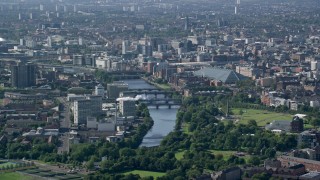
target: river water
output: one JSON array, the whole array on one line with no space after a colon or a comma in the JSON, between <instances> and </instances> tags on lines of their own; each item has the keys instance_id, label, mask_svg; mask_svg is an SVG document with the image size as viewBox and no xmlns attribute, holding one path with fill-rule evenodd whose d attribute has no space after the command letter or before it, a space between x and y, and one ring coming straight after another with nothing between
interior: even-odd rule
<instances>
[{"instance_id":1,"label":"river water","mask_svg":"<svg viewBox=\"0 0 320 180\"><path fill-rule=\"evenodd\" d=\"M144 138L142 143L141 146L149 147L156 146L160 145L161 140L173 130L175 125L176 115L179 107L177 106L172 106L170 110L167 106L160 106L159 109L149 106L151 107L148 107L150 114L150 115L154 121L154 124L152 128L147 134ZM156 89L156 87L152 85L148 84L148 83L141 79L137 79L133 80L123 80L129 85L129 89ZM160 96L158 95L159 98L163 98Z\"/></svg>"}]
</instances>

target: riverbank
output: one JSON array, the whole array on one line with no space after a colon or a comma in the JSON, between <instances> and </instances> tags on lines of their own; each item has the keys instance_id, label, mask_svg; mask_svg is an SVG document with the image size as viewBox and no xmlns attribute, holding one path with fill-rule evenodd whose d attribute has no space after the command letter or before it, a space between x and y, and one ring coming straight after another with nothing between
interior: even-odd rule
<instances>
[{"instance_id":1,"label":"riverbank","mask_svg":"<svg viewBox=\"0 0 320 180\"><path fill-rule=\"evenodd\" d=\"M170 85L168 84L162 84L156 83L152 81L145 77L140 77L147 82L147 83L156 87L159 89L164 90L164 91L171 90L172 89Z\"/></svg>"},{"instance_id":2,"label":"riverbank","mask_svg":"<svg viewBox=\"0 0 320 180\"><path fill-rule=\"evenodd\" d=\"M151 130L149 130L147 134L144 138L142 143L140 146L150 147L159 146L164 137L165 137L171 132L174 130L176 118L178 107L176 107L172 106L170 110L168 107L159 107L161 108L157 109L154 107L148 107L148 108L150 115L154 122L154 124ZM130 90L131 89L152 89L159 88L151 84L145 79L138 79L136 80L124 80L124 82L128 84ZM162 95L158 95L158 98L164 98L164 96ZM154 97L154 95L150 95L150 99Z\"/></svg>"}]
</instances>

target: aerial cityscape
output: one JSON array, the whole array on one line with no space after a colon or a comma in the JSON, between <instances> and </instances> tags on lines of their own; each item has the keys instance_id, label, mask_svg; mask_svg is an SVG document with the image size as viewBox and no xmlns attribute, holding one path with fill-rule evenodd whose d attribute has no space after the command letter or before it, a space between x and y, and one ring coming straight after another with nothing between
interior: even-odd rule
<instances>
[{"instance_id":1,"label":"aerial cityscape","mask_svg":"<svg viewBox=\"0 0 320 180\"><path fill-rule=\"evenodd\" d=\"M75 179L98 180L243 180L320 180L320 0L8 0L0 0L0 180L60 180Z\"/></svg>"}]
</instances>

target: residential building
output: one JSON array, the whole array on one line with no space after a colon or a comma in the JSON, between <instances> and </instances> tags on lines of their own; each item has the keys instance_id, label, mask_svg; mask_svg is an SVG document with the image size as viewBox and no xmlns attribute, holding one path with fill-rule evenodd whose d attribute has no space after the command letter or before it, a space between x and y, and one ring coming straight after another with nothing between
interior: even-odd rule
<instances>
[{"instance_id":1,"label":"residential building","mask_svg":"<svg viewBox=\"0 0 320 180\"><path fill-rule=\"evenodd\" d=\"M318 144L319 146L320 138L320 134L319 132L311 131L304 131L298 135L298 146L301 146L313 148L317 146Z\"/></svg>"},{"instance_id":2,"label":"residential building","mask_svg":"<svg viewBox=\"0 0 320 180\"><path fill-rule=\"evenodd\" d=\"M36 85L36 66L33 64L28 64L30 63L25 64L21 63L16 64L18 65L11 66L11 84L13 87L20 88L24 88Z\"/></svg>"},{"instance_id":3,"label":"residential building","mask_svg":"<svg viewBox=\"0 0 320 180\"><path fill-rule=\"evenodd\" d=\"M304 180L320 180L320 172L309 172L309 173L299 176L299 179Z\"/></svg>"},{"instance_id":4,"label":"residential building","mask_svg":"<svg viewBox=\"0 0 320 180\"><path fill-rule=\"evenodd\" d=\"M291 122L291 132L297 133L298 132L302 132L304 129L304 124L303 119L299 118L300 117L295 116Z\"/></svg>"},{"instance_id":5,"label":"residential building","mask_svg":"<svg viewBox=\"0 0 320 180\"><path fill-rule=\"evenodd\" d=\"M218 172L212 175L212 179L215 180L240 180L241 178L241 169L238 167L234 167L232 168L226 169Z\"/></svg>"},{"instance_id":6,"label":"residential building","mask_svg":"<svg viewBox=\"0 0 320 180\"><path fill-rule=\"evenodd\" d=\"M93 93L97 96L101 96L103 99L105 96L105 91L104 87L100 84L99 83L96 87L95 85L95 93Z\"/></svg>"},{"instance_id":7,"label":"residential building","mask_svg":"<svg viewBox=\"0 0 320 180\"><path fill-rule=\"evenodd\" d=\"M300 158L288 156L279 156L277 159L281 161L282 166L287 167L289 167L293 165L294 164L302 164L304 165L306 170L309 171L320 171L320 163L319 161L311 160Z\"/></svg>"}]
</instances>

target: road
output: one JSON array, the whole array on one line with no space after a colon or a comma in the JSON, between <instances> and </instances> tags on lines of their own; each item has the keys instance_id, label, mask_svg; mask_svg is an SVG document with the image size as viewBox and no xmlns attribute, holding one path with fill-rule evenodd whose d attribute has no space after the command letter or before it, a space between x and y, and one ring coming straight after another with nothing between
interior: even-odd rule
<instances>
[{"instance_id":1,"label":"road","mask_svg":"<svg viewBox=\"0 0 320 180\"><path fill-rule=\"evenodd\" d=\"M59 139L62 143L60 147L58 147L58 154L61 154L65 152L69 153L69 147L70 149L69 140L69 131L71 126L70 117L70 105L67 101L65 97L59 97L57 98L61 105L60 124L60 137Z\"/></svg>"}]
</instances>

